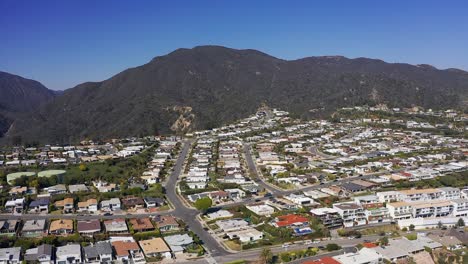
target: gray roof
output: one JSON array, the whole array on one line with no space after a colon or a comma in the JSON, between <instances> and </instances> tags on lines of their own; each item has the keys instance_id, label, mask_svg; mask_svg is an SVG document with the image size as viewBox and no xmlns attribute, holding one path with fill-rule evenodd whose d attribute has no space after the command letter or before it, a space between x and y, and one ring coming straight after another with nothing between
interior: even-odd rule
<instances>
[{"instance_id":1,"label":"gray roof","mask_svg":"<svg viewBox=\"0 0 468 264\"><path fill-rule=\"evenodd\" d=\"M39 257L42 256L46 255L52 257L53 249L54 248L50 245L48 244L45 244L41 245L36 248L34 248L26 250L26 252L24 258L27 261L33 261L38 260Z\"/></svg>"},{"instance_id":2,"label":"gray roof","mask_svg":"<svg viewBox=\"0 0 468 264\"><path fill-rule=\"evenodd\" d=\"M112 246L110 242L99 242L94 246L96 246L98 253L102 255L103 254L112 254Z\"/></svg>"},{"instance_id":3,"label":"gray roof","mask_svg":"<svg viewBox=\"0 0 468 264\"><path fill-rule=\"evenodd\" d=\"M62 247L57 247L56 254L57 257L62 256L72 255L79 254L81 255L81 248L80 244L68 244L70 245L60 246Z\"/></svg>"},{"instance_id":4,"label":"gray roof","mask_svg":"<svg viewBox=\"0 0 468 264\"><path fill-rule=\"evenodd\" d=\"M0 261L10 261L14 260L19 261L20 259L21 247L13 247L11 248L1 248L0 251Z\"/></svg>"},{"instance_id":5,"label":"gray roof","mask_svg":"<svg viewBox=\"0 0 468 264\"><path fill-rule=\"evenodd\" d=\"M386 258L390 259L394 259L403 257L408 256L408 252L397 247L392 245L389 246L379 247L372 248L374 249L374 250L382 255Z\"/></svg>"},{"instance_id":6,"label":"gray roof","mask_svg":"<svg viewBox=\"0 0 468 264\"><path fill-rule=\"evenodd\" d=\"M184 248L183 247L193 243L193 239L187 234L175 234L177 235L173 235L164 237L164 239L169 246L173 252L179 252L183 251Z\"/></svg>"},{"instance_id":7,"label":"gray roof","mask_svg":"<svg viewBox=\"0 0 468 264\"><path fill-rule=\"evenodd\" d=\"M43 231L45 228L46 224L46 220L44 219L38 219L36 220L31 220L25 221L22 230L22 232L35 231Z\"/></svg>"},{"instance_id":8,"label":"gray roof","mask_svg":"<svg viewBox=\"0 0 468 264\"><path fill-rule=\"evenodd\" d=\"M80 192L85 192L89 191L88 187L86 185L82 184L77 184L75 185L70 185L68 186L69 190L71 193Z\"/></svg>"},{"instance_id":9,"label":"gray roof","mask_svg":"<svg viewBox=\"0 0 468 264\"><path fill-rule=\"evenodd\" d=\"M90 246L83 247L84 251L85 258L90 259L96 258L100 256L99 255L96 247L90 245Z\"/></svg>"},{"instance_id":10,"label":"gray roof","mask_svg":"<svg viewBox=\"0 0 468 264\"><path fill-rule=\"evenodd\" d=\"M110 242L106 241L101 241L103 242L97 242L96 244L85 247L84 246L84 250L85 258L96 258L102 255L111 255L112 253L112 246Z\"/></svg>"}]
</instances>

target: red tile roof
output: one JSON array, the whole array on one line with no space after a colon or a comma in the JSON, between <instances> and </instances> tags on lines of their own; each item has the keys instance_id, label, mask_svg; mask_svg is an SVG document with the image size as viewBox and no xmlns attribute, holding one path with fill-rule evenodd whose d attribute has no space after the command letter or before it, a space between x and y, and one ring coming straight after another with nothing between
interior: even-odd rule
<instances>
[{"instance_id":1,"label":"red tile roof","mask_svg":"<svg viewBox=\"0 0 468 264\"><path fill-rule=\"evenodd\" d=\"M362 244L364 247L368 248L372 248L377 247L377 245L373 243L370 243L366 242Z\"/></svg>"},{"instance_id":2,"label":"red tile roof","mask_svg":"<svg viewBox=\"0 0 468 264\"><path fill-rule=\"evenodd\" d=\"M324 257L322 258L317 260L309 261L302 262L302 264L339 264L341 263L337 261L331 257Z\"/></svg>"},{"instance_id":3,"label":"red tile roof","mask_svg":"<svg viewBox=\"0 0 468 264\"><path fill-rule=\"evenodd\" d=\"M308 218L298 215L292 214L288 214L290 215L279 216L277 217L278 221L276 223L277 226L280 227L290 226L296 224L301 224L307 222L308 222Z\"/></svg>"}]
</instances>

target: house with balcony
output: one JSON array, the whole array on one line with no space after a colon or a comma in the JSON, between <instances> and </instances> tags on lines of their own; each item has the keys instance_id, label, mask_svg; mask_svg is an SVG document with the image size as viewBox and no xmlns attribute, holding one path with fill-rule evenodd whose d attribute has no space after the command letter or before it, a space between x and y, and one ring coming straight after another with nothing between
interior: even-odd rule
<instances>
[{"instance_id":1,"label":"house with balcony","mask_svg":"<svg viewBox=\"0 0 468 264\"><path fill-rule=\"evenodd\" d=\"M112 211L121 210L121 202L119 198L112 198L108 200L105 200L101 201L101 210L104 211Z\"/></svg>"},{"instance_id":2,"label":"house with balcony","mask_svg":"<svg viewBox=\"0 0 468 264\"><path fill-rule=\"evenodd\" d=\"M464 198L459 198L461 199L454 199L450 200L454 207L453 212L453 216L460 217L464 216L467 217L468 215L468 199Z\"/></svg>"},{"instance_id":3,"label":"house with balcony","mask_svg":"<svg viewBox=\"0 0 468 264\"><path fill-rule=\"evenodd\" d=\"M367 221L368 224L380 223L391 222L392 219L391 219L389 211L386 207L370 207L366 209L365 210L365 214Z\"/></svg>"},{"instance_id":4,"label":"house with balcony","mask_svg":"<svg viewBox=\"0 0 468 264\"><path fill-rule=\"evenodd\" d=\"M61 210L62 210L63 213L70 213L74 212L74 199L69 197L62 200L59 200L54 203L54 206Z\"/></svg>"},{"instance_id":5,"label":"house with balcony","mask_svg":"<svg viewBox=\"0 0 468 264\"><path fill-rule=\"evenodd\" d=\"M366 223L366 219L365 215L364 210L361 205L351 202L347 202L343 203L337 203L333 204L333 207L338 213L342 218L344 227L351 227L361 225L365 225Z\"/></svg>"},{"instance_id":6,"label":"house with balcony","mask_svg":"<svg viewBox=\"0 0 468 264\"><path fill-rule=\"evenodd\" d=\"M114 249L116 260L120 263L136 263L134 264L146 263L146 261L142 251L139 246L137 242L135 242L131 237L127 239L129 240L119 240L113 241L111 242Z\"/></svg>"},{"instance_id":7,"label":"house with balcony","mask_svg":"<svg viewBox=\"0 0 468 264\"><path fill-rule=\"evenodd\" d=\"M98 203L96 199L87 199L86 201L78 203L78 212L95 213L97 213L98 209Z\"/></svg>"},{"instance_id":8,"label":"house with balcony","mask_svg":"<svg viewBox=\"0 0 468 264\"><path fill-rule=\"evenodd\" d=\"M408 219L412 218L412 210L411 203L407 202L391 202L393 203L388 203L386 204L386 208L388 208L390 216L395 220Z\"/></svg>"},{"instance_id":9,"label":"house with balcony","mask_svg":"<svg viewBox=\"0 0 468 264\"><path fill-rule=\"evenodd\" d=\"M39 197L30 202L29 208L29 212L32 213L48 213L49 211L50 198L48 197Z\"/></svg>"},{"instance_id":10,"label":"house with balcony","mask_svg":"<svg viewBox=\"0 0 468 264\"><path fill-rule=\"evenodd\" d=\"M322 224L329 229L335 228L339 228L343 226L343 220L338 211L332 208L318 208L310 210L310 214L315 217L321 220Z\"/></svg>"},{"instance_id":11,"label":"house with balcony","mask_svg":"<svg viewBox=\"0 0 468 264\"><path fill-rule=\"evenodd\" d=\"M5 211L8 213L20 214L23 212L25 205L25 198L18 198L16 199L10 200L5 203Z\"/></svg>"}]
</instances>

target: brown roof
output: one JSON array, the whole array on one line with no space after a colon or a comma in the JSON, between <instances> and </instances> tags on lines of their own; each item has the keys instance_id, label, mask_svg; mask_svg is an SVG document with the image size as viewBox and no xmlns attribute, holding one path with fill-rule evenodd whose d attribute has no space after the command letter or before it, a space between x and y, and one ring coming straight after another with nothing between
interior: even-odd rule
<instances>
[{"instance_id":1,"label":"brown roof","mask_svg":"<svg viewBox=\"0 0 468 264\"><path fill-rule=\"evenodd\" d=\"M138 250L139 251L140 249L137 243L133 241L113 241L112 244L115 250L117 256L128 256L130 250L134 251Z\"/></svg>"},{"instance_id":2,"label":"brown roof","mask_svg":"<svg viewBox=\"0 0 468 264\"><path fill-rule=\"evenodd\" d=\"M161 216L160 221L157 222L157 226L160 227L171 225L175 225L177 226L179 225L174 216L168 215L170 216Z\"/></svg>"},{"instance_id":3,"label":"brown roof","mask_svg":"<svg viewBox=\"0 0 468 264\"><path fill-rule=\"evenodd\" d=\"M133 206L139 205L143 205L145 204L143 199L140 197L128 197L121 199L124 206L128 207Z\"/></svg>"},{"instance_id":4,"label":"brown roof","mask_svg":"<svg viewBox=\"0 0 468 264\"><path fill-rule=\"evenodd\" d=\"M131 219L130 222L134 230L141 230L154 229L154 227L150 219L148 218L137 218L135 219Z\"/></svg>"},{"instance_id":5,"label":"brown roof","mask_svg":"<svg viewBox=\"0 0 468 264\"><path fill-rule=\"evenodd\" d=\"M77 226L78 232L83 232L93 230L101 230L101 224L99 220L97 219L93 219L95 220L81 220L77 222Z\"/></svg>"},{"instance_id":6,"label":"brown roof","mask_svg":"<svg viewBox=\"0 0 468 264\"><path fill-rule=\"evenodd\" d=\"M55 220L51 222L49 230L51 232L63 229L73 230L73 220L69 219L58 219L60 220Z\"/></svg>"},{"instance_id":7,"label":"brown roof","mask_svg":"<svg viewBox=\"0 0 468 264\"><path fill-rule=\"evenodd\" d=\"M356 180L352 181L352 183L366 187L372 187L377 186L377 184L362 180L358 179L360 180Z\"/></svg>"},{"instance_id":8,"label":"brown roof","mask_svg":"<svg viewBox=\"0 0 468 264\"><path fill-rule=\"evenodd\" d=\"M158 237L159 238L155 238L147 240L143 240L139 242L140 245L145 254L153 254L157 253L170 252L169 248L163 239Z\"/></svg>"},{"instance_id":9,"label":"brown roof","mask_svg":"<svg viewBox=\"0 0 468 264\"><path fill-rule=\"evenodd\" d=\"M60 200L55 202L55 206L59 207L63 207L68 204L72 204L73 206L74 202L73 198L66 198L62 200Z\"/></svg>"},{"instance_id":10,"label":"brown roof","mask_svg":"<svg viewBox=\"0 0 468 264\"><path fill-rule=\"evenodd\" d=\"M95 199L88 199L87 201L81 202L78 203L78 207L87 207L93 204L97 204L97 200Z\"/></svg>"}]
</instances>

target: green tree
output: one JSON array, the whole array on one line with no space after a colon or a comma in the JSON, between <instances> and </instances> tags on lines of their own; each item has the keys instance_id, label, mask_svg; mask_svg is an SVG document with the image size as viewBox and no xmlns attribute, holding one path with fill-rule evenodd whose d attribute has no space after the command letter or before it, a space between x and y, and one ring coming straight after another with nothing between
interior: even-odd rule
<instances>
[{"instance_id":1,"label":"green tree","mask_svg":"<svg viewBox=\"0 0 468 264\"><path fill-rule=\"evenodd\" d=\"M388 245L389 241L388 237L385 236L380 239L380 244L384 246Z\"/></svg>"},{"instance_id":2,"label":"green tree","mask_svg":"<svg viewBox=\"0 0 468 264\"><path fill-rule=\"evenodd\" d=\"M203 197L205 198L201 198L195 201L194 205L199 211L206 212L212 205L212 200L208 197Z\"/></svg>"},{"instance_id":3,"label":"green tree","mask_svg":"<svg viewBox=\"0 0 468 264\"><path fill-rule=\"evenodd\" d=\"M273 257L273 255L270 249L268 248L264 248L261 253L259 261L260 264L268 264L272 263Z\"/></svg>"},{"instance_id":4,"label":"green tree","mask_svg":"<svg viewBox=\"0 0 468 264\"><path fill-rule=\"evenodd\" d=\"M463 219L461 218L460 218L457 223L457 226L461 227L465 226L465 223Z\"/></svg>"},{"instance_id":5,"label":"green tree","mask_svg":"<svg viewBox=\"0 0 468 264\"><path fill-rule=\"evenodd\" d=\"M333 251L341 249L342 248L338 245L333 243L329 243L331 244L327 244L326 247L327 251Z\"/></svg>"},{"instance_id":6,"label":"green tree","mask_svg":"<svg viewBox=\"0 0 468 264\"><path fill-rule=\"evenodd\" d=\"M80 164L79 166L79 170L82 171L87 171L88 169L86 165L84 164Z\"/></svg>"},{"instance_id":7,"label":"green tree","mask_svg":"<svg viewBox=\"0 0 468 264\"><path fill-rule=\"evenodd\" d=\"M411 231L414 231L415 229L415 227L412 223L409 227L410 232Z\"/></svg>"}]
</instances>

